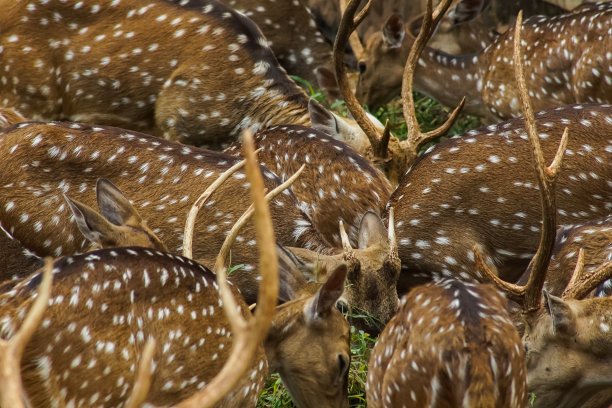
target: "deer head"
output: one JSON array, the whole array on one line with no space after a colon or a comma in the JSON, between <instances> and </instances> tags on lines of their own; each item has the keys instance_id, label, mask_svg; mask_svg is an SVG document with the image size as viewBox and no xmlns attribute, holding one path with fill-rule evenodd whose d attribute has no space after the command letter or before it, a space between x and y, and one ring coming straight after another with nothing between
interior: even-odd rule
<instances>
[{"instance_id":1,"label":"deer head","mask_svg":"<svg viewBox=\"0 0 612 408\"><path fill-rule=\"evenodd\" d=\"M71 209L77 225L84 237L94 244L90 250L102 248L126 246L134 246L147 247L167 251L165 244L149 229L146 223L140 216L138 212L120 190L107 179L99 178L96 184L97 201L100 214L88 206L64 196Z\"/></svg>"}]
</instances>

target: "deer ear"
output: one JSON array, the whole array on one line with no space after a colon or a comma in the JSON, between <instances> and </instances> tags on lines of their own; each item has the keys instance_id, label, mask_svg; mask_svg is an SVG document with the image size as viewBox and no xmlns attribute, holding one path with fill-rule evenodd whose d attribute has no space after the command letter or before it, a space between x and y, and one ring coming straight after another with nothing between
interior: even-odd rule
<instances>
[{"instance_id":1,"label":"deer ear","mask_svg":"<svg viewBox=\"0 0 612 408\"><path fill-rule=\"evenodd\" d=\"M129 224L128 225L138 226L142 224L142 220L137 211L119 189L107 179L101 177L97 182L96 189L98 206L102 215L109 221L118 226Z\"/></svg>"},{"instance_id":2,"label":"deer ear","mask_svg":"<svg viewBox=\"0 0 612 408\"><path fill-rule=\"evenodd\" d=\"M365 249L381 242L385 242L388 240L387 235L387 231L382 221L379 216L369 210L363 217L360 224L358 239L358 249Z\"/></svg>"},{"instance_id":3,"label":"deer ear","mask_svg":"<svg viewBox=\"0 0 612 408\"><path fill-rule=\"evenodd\" d=\"M383 26L382 32L383 34L383 39L389 48L397 48L401 46L405 35L405 29L403 20L399 14L393 14L388 18Z\"/></svg>"},{"instance_id":4,"label":"deer ear","mask_svg":"<svg viewBox=\"0 0 612 408\"><path fill-rule=\"evenodd\" d=\"M312 127L325 133L335 138L340 132L340 124L332 113L326 109L318 102L314 98L310 98L308 107L312 125Z\"/></svg>"},{"instance_id":5,"label":"deer ear","mask_svg":"<svg viewBox=\"0 0 612 408\"><path fill-rule=\"evenodd\" d=\"M332 309L336 307L336 302L338 301L344 290L344 283L346 278L347 270L346 265L342 265L335 269L324 284L319 289L312 299L307 304L305 308L305 313L306 321L310 323L318 321L322 317L328 314Z\"/></svg>"},{"instance_id":6,"label":"deer ear","mask_svg":"<svg viewBox=\"0 0 612 408\"><path fill-rule=\"evenodd\" d=\"M97 245L101 245L103 237L107 236L112 229L112 227L108 221L89 206L71 199L64 195L66 201L71 209L79 229L86 239Z\"/></svg>"},{"instance_id":7,"label":"deer ear","mask_svg":"<svg viewBox=\"0 0 612 408\"><path fill-rule=\"evenodd\" d=\"M545 290L543 290L544 304L547 311L551 317L552 321L553 334L570 335L575 334L576 328L575 326L576 322L575 315L567 303L560 298L550 294Z\"/></svg>"},{"instance_id":8,"label":"deer ear","mask_svg":"<svg viewBox=\"0 0 612 408\"><path fill-rule=\"evenodd\" d=\"M277 248L279 272L279 302L284 303L293 300L298 299L300 295L307 285L307 281L299 270L299 264L304 265L301 261L287 249L277 244Z\"/></svg>"}]
</instances>

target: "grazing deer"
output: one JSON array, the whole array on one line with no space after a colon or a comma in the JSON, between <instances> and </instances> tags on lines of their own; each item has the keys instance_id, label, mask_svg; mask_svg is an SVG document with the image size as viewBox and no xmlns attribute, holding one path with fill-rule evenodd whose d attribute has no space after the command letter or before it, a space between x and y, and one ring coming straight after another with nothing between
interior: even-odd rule
<instances>
[{"instance_id":1,"label":"grazing deer","mask_svg":"<svg viewBox=\"0 0 612 408\"><path fill-rule=\"evenodd\" d=\"M334 304L342 292L346 267L331 274L331 279L312 294L301 276L290 271L281 256L281 276L285 276L280 294L291 301L274 309L275 297L275 284L274 239L271 220L263 204L263 181L253 157L248 178L260 195L255 199L260 245L264 295L258 300L255 320L244 321L237 332L230 317L250 316L245 302L229 302L239 291L222 283L223 269L217 262L217 278L206 268L187 258L138 247L105 249L56 261L53 266L55 284L44 320L25 349L22 371L25 392L34 406L75 404L113 406L124 402L135 370L134 360L147 339L157 339L151 367L151 391L145 400L158 405L191 406L202 398L189 396L198 390L214 388L215 381L229 371L231 380L237 383L217 406L254 406L267 376L268 365L278 368L300 407L329 406L346 408L349 355L349 325ZM0 308L3 312L2 336L10 338L21 322L26 308L33 300L33 292L40 283L41 272L24 279L9 292L0 295ZM315 335L325 346L307 353L301 352L311 344ZM266 335L265 318L266 314L275 328ZM230 365L230 361L236 361L245 368L244 375ZM305 367L315 376L302 377ZM246 353L246 345L254 354L253 361ZM234 293L229 298L224 288ZM226 254L220 254L218 261L224 259ZM191 405L184 403L188 396Z\"/></svg>"},{"instance_id":2,"label":"grazing deer","mask_svg":"<svg viewBox=\"0 0 612 408\"><path fill-rule=\"evenodd\" d=\"M22 1L7 3L0 20L0 63L4 70L0 78L0 105L17 109L32 120L65 120L122 126L190 144L217 147L228 143L243 129L257 129L283 123L311 125L308 96L281 68L256 25L245 16L211 0L204 12L186 9L166 2L143 0L125 2L105 0L90 6L76 0L64 1L55 0L38 4ZM343 122L339 128L346 137L361 130L351 122L327 112L331 121ZM30 61L32 55L37 56L27 68L14 61Z\"/></svg>"},{"instance_id":3,"label":"grazing deer","mask_svg":"<svg viewBox=\"0 0 612 408\"><path fill-rule=\"evenodd\" d=\"M403 266L397 293L404 293L414 285L430 279L433 275L464 277L474 266L472 247L477 244L488 265L505 280L516 281L535 252L541 225L541 211L533 204L537 199L538 190L534 172L527 163L529 148L523 119L515 119L473 131L444 141L417 157L421 147L440 133L420 134L412 106L411 77L424 44L425 32L430 32L432 26L426 17L429 29L421 31L405 67L403 87L404 114L409 130L408 140L400 142L391 137L387 143L377 134L367 133L382 157L391 156L388 166L402 176L387 205L395 209L396 231L399 255ZM560 226L583 223L607 216L612 208L612 185L609 181L612 170L612 150L609 135L612 124L612 107L606 105L584 104L549 109L535 114L545 157L551 156L565 127L573 136L568 143L568 153L560 172L556 194ZM342 92L353 115L360 123L364 122L358 103L350 92ZM343 78L339 74L339 83L342 88ZM353 17L347 14L347 21Z\"/></svg>"},{"instance_id":4,"label":"grazing deer","mask_svg":"<svg viewBox=\"0 0 612 408\"><path fill-rule=\"evenodd\" d=\"M612 376L609 366L612 359L612 335L610 335L609 318L610 298L579 300L612 275L612 262L608 261L600 266L591 274L584 273L582 249L573 276L563 293L564 300L542 290L551 256L554 249L558 212L556 206L559 196L555 195L562 169L561 158L565 152L567 159L575 153L568 144L566 131L551 165L547 167L542 151L538 146L541 141L537 132L524 76L520 53L520 28L522 20L520 12L516 25L516 37L514 41L514 61L519 93L528 125L528 136L533 146L539 190L541 194L542 224L539 247L530 265L529 280L525 286L511 284L501 280L485 263L477 245L473 248L479 277L494 283L521 306L525 326L523 340L526 352L528 389L535 397L532 405L538 407L562 407L579 406L596 401L600 404L612 402L610 391ZM542 306L542 292L545 298Z\"/></svg>"},{"instance_id":5,"label":"grazing deer","mask_svg":"<svg viewBox=\"0 0 612 408\"><path fill-rule=\"evenodd\" d=\"M589 102L608 103L612 92L612 77L608 72L608 56L600 51L608 48L612 3L602 3L597 5L583 6L576 11L549 18L535 16L525 21L522 28L524 32L523 56L527 69L528 84L536 112L554 106ZM520 108L512 77L511 47L514 30L510 29L484 50L474 55L450 55L431 49L422 54L415 72L415 89L428 95L449 106L455 106L464 95L467 99L464 111L495 122L520 115ZM400 73L413 42L409 36L404 35L404 25L396 22L388 22L379 33L371 37L365 48L365 55L360 63L361 73L357 87L357 97L361 102L370 106L380 106L399 93L401 81Z\"/></svg>"},{"instance_id":6,"label":"grazing deer","mask_svg":"<svg viewBox=\"0 0 612 408\"><path fill-rule=\"evenodd\" d=\"M0 134L0 155L6 158L6 171L0 172L0 225L26 247L38 255L62 256L86 251L91 245L81 235L75 222L70 219L69 208L62 195L91 206L96 179L103 177L111 180L122 191L128 192L134 206L147 222L150 230L166 244L171 253L181 253L183 246L183 228L191 205L215 178L240 160L226 154L182 145L161 139L116 128L52 122L19 124ZM372 213L360 225L358 242L364 242L352 253L348 283L364 281L363 285L348 285L346 297L357 302L354 306L374 315L380 322L367 330L376 331L394 314L398 301L395 284L399 271L399 262L381 219ZM244 194L248 184L239 170L218 188L201 210L200 220L196 223L193 258L204 265L213 262L228 231L248 205ZM300 248L310 255L309 260L324 258L330 261L326 271L333 271L346 255L343 250L332 246L313 225L311 219L299 208L298 201L289 190L270 201L276 239L281 245ZM252 224L248 224L239 235L232 247L231 264L244 266L232 273L231 277L248 303L254 302L257 284L254 259L255 242ZM270 170L262 169L268 190L272 190L281 183ZM367 290L367 294L356 293L357 287ZM378 303L377 298L387 299Z\"/></svg>"},{"instance_id":7,"label":"grazing deer","mask_svg":"<svg viewBox=\"0 0 612 408\"><path fill-rule=\"evenodd\" d=\"M347 145L321 132L302 126L287 126L273 127L255 134L255 144L261 151L258 156L263 166L273 170L283 182L303 164L307 165L299 180L290 187L299 201L301 207L310 217L315 227L327 241L340 248L342 244L337 222L342 221L346 227L351 245L358 246L358 234L362 217L369 211L379 215L382 209L381 203L386 203L392 191L391 185L381 172ZM224 151L230 154L239 154L241 143L236 142Z\"/></svg>"}]
</instances>

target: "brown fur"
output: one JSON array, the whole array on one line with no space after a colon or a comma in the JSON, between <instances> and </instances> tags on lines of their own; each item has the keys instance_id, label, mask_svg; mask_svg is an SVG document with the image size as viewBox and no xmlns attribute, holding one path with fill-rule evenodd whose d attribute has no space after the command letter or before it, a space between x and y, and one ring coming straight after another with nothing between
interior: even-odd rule
<instances>
[{"instance_id":1,"label":"brown fur","mask_svg":"<svg viewBox=\"0 0 612 408\"><path fill-rule=\"evenodd\" d=\"M506 300L490 285L472 285L453 280L444 280L416 288L403 298L398 312L379 337L371 355L366 390L369 407L397 406L476 407L522 407L526 402L525 366L523 352L519 337L506 311Z\"/></svg>"},{"instance_id":2,"label":"brown fur","mask_svg":"<svg viewBox=\"0 0 612 408\"><path fill-rule=\"evenodd\" d=\"M6 159L8 172L0 172L0 224L24 245L38 255L62 256L86 251L90 246L69 216L69 209L61 194L93 207L94 187L99 176L107 178L128 195L152 232L165 242L171 253L181 253L185 219L192 204L214 179L239 160L226 154L190 147L121 129L63 123L31 123L13 127L0 134L0 152ZM219 187L199 213L194 232L193 258L205 264L213 264L226 234L249 205L246 180L243 172L239 171ZM279 244L301 248L309 261L319 258L321 252L333 257L334 264L327 269L332 271L343 258L342 251L332 246L313 225L311 220L300 208L292 191L286 191L271 201L271 211L276 238ZM390 260L386 258L389 246L383 233L381 242L371 242L356 252L358 261L353 265L360 279L374 279L380 282L376 296L386 297L389 293L389 302L360 304L365 297L358 294L351 298L358 302L353 306L365 309L384 324L395 310L397 303L395 285L399 271L397 256ZM245 265L230 275L248 303L254 303L257 285L255 269L256 255L252 223L247 223L232 247L230 265ZM267 189L273 190L281 181L271 172L262 168ZM391 271L379 276L380 269ZM46 168L54 168L54 172L46 172ZM333 228L339 228L335 221Z\"/></svg>"}]
</instances>

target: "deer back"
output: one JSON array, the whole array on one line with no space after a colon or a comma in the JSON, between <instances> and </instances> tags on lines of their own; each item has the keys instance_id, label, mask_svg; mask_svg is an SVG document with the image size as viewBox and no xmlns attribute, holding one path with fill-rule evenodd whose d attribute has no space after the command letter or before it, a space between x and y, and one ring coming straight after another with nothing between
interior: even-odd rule
<instances>
[{"instance_id":1,"label":"deer back","mask_svg":"<svg viewBox=\"0 0 612 408\"><path fill-rule=\"evenodd\" d=\"M221 0L222 3L244 14L255 22L264 35L269 45L281 66L286 70L289 75L295 75L308 81L312 84L316 84L315 68L330 65L332 48L318 29L314 20L307 9L302 3L289 0L276 1L270 0L259 1L239 0ZM205 11L211 2L207 0L167 0L185 7L198 9Z\"/></svg>"},{"instance_id":2,"label":"deer back","mask_svg":"<svg viewBox=\"0 0 612 408\"><path fill-rule=\"evenodd\" d=\"M65 123L25 123L8 129L0 135L0 151L7 159L7 171L0 173L1 193L0 224L25 247L40 256L58 256L84 252L90 248L89 240L83 239L76 223L69 215L69 207L62 194L93 207L94 188L99 177L109 178L121 191L128 192L133 204L154 234L174 253L181 253L186 217L194 201L220 174L240 160L226 154L187 146L121 129ZM371 236L352 257L350 280L381 281L380 286L364 285L362 291L368 290L368 296L351 296L354 306L367 310L384 324L396 309L397 297L395 286L399 272L399 262L396 255L390 255L390 245L384 234L370 233L371 229L363 227L363 231ZM238 171L217 189L200 211L194 233L193 258L204 264L213 263L228 232L249 205L245 172ZM314 264L318 258L325 258L330 272L344 261L344 252L327 242L300 207L298 201L291 191L285 191L271 201L271 212L276 238L280 244L295 247L301 257ZM230 265L242 265L229 276L249 304L255 302L257 285L255 240L253 225L250 221L240 233L232 247ZM262 167L266 186L270 191L281 183L278 177ZM381 302L376 300L384 294L390 293L389 301ZM362 304L367 300L373 307Z\"/></svg>"},{"instance_id":3,"label":"deer back","mask_svg":"<svg viewBox=\"0 0 612 408\"><path fill-rule=\"evenodd\" d=\"M133 247L102 250L57 260L54 264L54 282L49 307L40 325L25 350L22 366L24 388L34 406L53 406L66 404L115 406L122 403L133 385L136 363L148 338L156 339L151 387L146 400L157 405L169 405L184 399L203 387L222 367L232 345L230 326L224 314L214 273L191 260L153 250ZM2 337L10 338L23 319L41 279L41 272L28 277L0 296L2 315ZM219 406L254 406L267 376L267 365L264 349L260 346L252 366L236 388ZM245 303L239 303L244 315L249 313Z\"/></svg>"},{"instance_id":4,"label":"deer back","mask_svg":"<svg viewBox=\"0 0 612 408\"><path fill-rule=\"evenodd\" d=\"M535 172L531 165L528 143L522 119L514 119L503 123L472 131L442 142L420 157L391 196L388 205L395 208L399 253L403 270L400 280L400 294L421 279L430 279L432 273L464 277L474 264L473 247L477 245L488 266L494 269L504 280L516 281L536 251L541 223L541 216ZM547 110L536 114L535 118L545 158L550 161L565 127L569 129L568 149L562 165L556 191L559 225L581 223L607 216L612 205L612 186L610 182L612 151L609 130L612 123L612 107L596 105L576 105Z\"/></svg>"},{"instance_id":5,"label":"deer back","mask_svg":"<svg viewBox=\"0 0 612 408\"><path fill-rule=\"evenodd\" d=\"M168 3L143 0L128 3L106 0L90 7L75 1L66 2L54 1L31 7L25 2L13 2L3 14L0 58L11 80L0 85L3 104L20 109L25 116L34 119L65 119L102 124L119 125L198 145L217 145L228 142L227 137L249 127L265 126L277 119L283 122L309 124L306 95L281 69L260 31L251 20L219 3L210 1L204 12L189 10ZM36 64L26 70L11 61L23 60L30 52L37 55Z\"/></svg>"},{"instance_id":6,"label":"deer back","mask_svg":"<svg viewBox=\"0 0 612 408\"><path fill-rule=\"evenodd\" d=\"M366 212L370 211L379 215L392 190L389 182L381 172L349 146L321 132L302 126L278 126L255 134L255 145L262 150L258 155L262 165L274 171L284 181L303 164L307 165L299 180L292 185L292 190L301 203L301 207L311 218L316 229L324 236L327 241L341 249L341 241L337 222L344 221L352 246L358 246L358 235L361 219ZM241 143L236 143L225 150L226 153L239 154Z\"/></svg>"},{"instance_id":7,"label":"deer back","mask_svg":"<svg viewBox=\"0 0 612 408\"><path fill-rule=\"evenodd\" d=\"M399 311L388 324L376 343L371 355L366 388L368 407L401 406L408 403L412 406L467 406L490 407L518 407L526 404L525 366L523 350L518 334L506 311L507 303L504 297L490 285L473 285L454 280L444 280L418 287L402 298Z\"/></svg>"}]
</instances>

